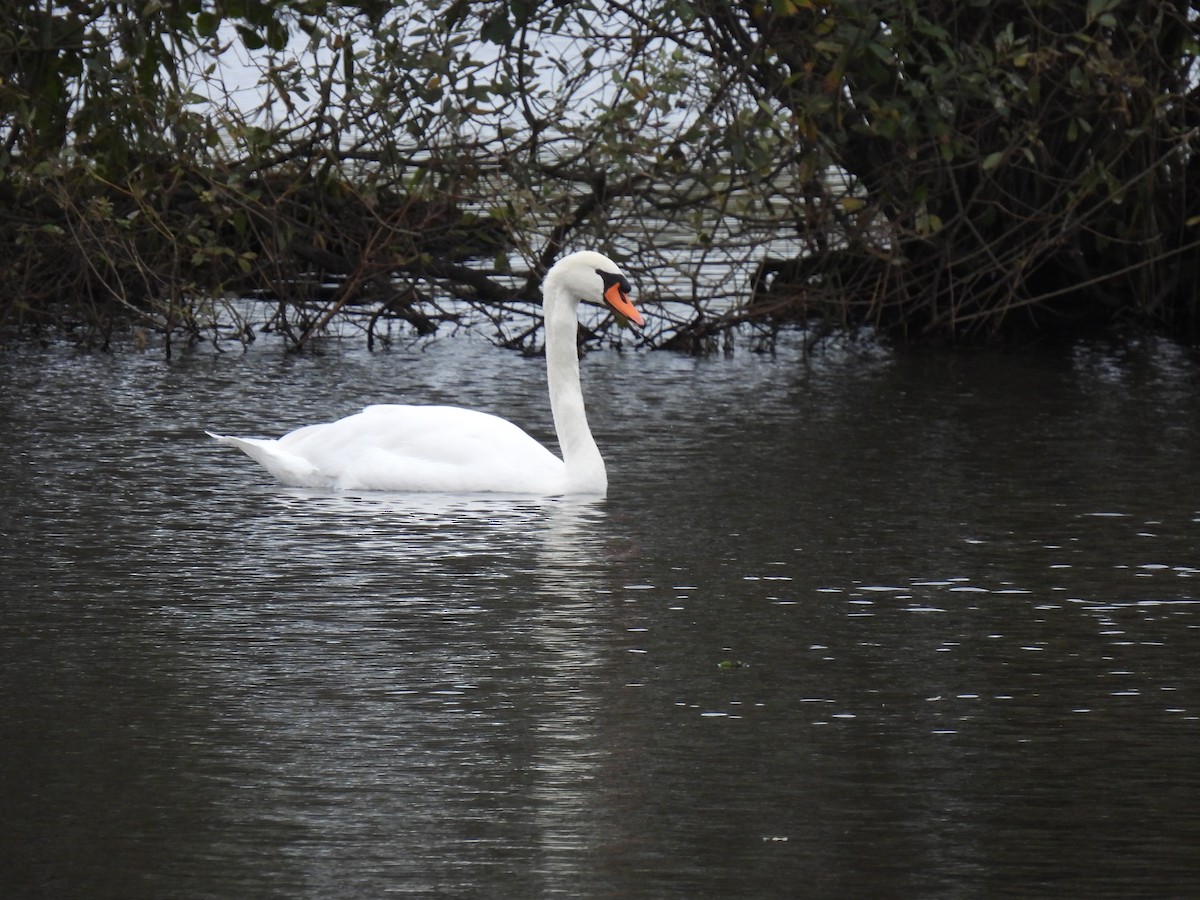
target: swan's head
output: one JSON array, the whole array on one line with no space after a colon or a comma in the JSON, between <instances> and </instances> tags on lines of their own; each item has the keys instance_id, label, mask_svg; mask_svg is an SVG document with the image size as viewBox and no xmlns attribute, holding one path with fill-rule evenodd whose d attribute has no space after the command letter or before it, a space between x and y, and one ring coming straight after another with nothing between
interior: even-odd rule
<instances>
[{"instance_id":1,"label":"swan's head","mask_svg":"<svg viewBox=\"0 0 1200 900\"><path fill-rule=\"evenodd\" d=\"M621 325L644 326L644 319L630 299L631 288L629 282L616 264L606 256L592 251L582 251L565 256L549 270L544 283L544 292L548 300L554 289L565 291L574 301L581 299L603 304L612 310Z\"/></svg>"}]
</instances>

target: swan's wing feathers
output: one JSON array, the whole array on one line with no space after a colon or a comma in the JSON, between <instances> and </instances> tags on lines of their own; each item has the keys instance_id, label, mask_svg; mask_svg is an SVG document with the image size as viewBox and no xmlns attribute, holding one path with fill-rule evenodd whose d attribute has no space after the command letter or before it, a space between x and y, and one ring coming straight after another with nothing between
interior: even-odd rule
<instances>
[{"instance_id":1,"label":"swan's wing feathers","mask_svg":"<svg viewBox=\"0 0 1200 900\"><path fill-rule=\"evenodd\" d=\"M418 490L508 490L519 492L554 490L555 479L561 479L563 464L556 456L511 422L486 413L452 407L436 406L377 405L332 423L309 426L293 431L278 442L282 449L310 461L331 484L346 489Z\"/></svg>"},{"instance_id":2,"label":"swan's wing feathers","mask_svg":"<svg viewBox=\"0 0 1200 900\"><path fill-rule=\"evenodd\" d=\"M265 439L243 438L217 434L210 431L207 434L221 443L238 448L261 465L280 482L289 486L328 486L329 481L311 461L282 447L280 441Z\"/></svg>"}]
</instances>

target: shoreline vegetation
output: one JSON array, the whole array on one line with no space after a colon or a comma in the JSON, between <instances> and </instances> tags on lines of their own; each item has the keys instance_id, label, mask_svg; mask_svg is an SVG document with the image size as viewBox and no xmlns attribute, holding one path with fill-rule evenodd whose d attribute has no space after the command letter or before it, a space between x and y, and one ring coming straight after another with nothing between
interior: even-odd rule
<instances>
[{"instance_id":1,"label":"shoreline vegetation","mask_svg":"<svg viewBox=\"0 0 1200 900\"><path fill-rule=\"evenodd\" d=\"M900 344L1026 343L1134 326L1192 342L1200 329L1200 22L1186 2L1083 0L1076 2L709 0L663 3L434 0L403 5L275 0L50 3L17 3L0 27L0 329L6 339L62 336L98 348L132 329L158 344L249 341L266 328L297 350L328 329L349 324L369 342L477 328L505 346L531 353L540 345L539 279L560 254L585 247L602 250L624 265L656 322L639 344L699 353L720 349L745 325L768 339L782 328L804 328L813 338L862 330ZM599 313L584 322L584 343L611 342L617 323Z\"/></svg>"}]
</instances>

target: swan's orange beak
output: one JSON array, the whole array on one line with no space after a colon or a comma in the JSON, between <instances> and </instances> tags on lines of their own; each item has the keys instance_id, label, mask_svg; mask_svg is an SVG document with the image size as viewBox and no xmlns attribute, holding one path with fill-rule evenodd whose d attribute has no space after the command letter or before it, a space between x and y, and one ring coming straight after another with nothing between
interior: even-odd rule
<instances>
[{"instance_id":1,"label":"swan's orange beak","mask_svg":"<svg viewBox=\"0 0 1200 900\"><path fill-rule=\"evenodd\" d=\"M639 327L644 326L644 320L641 314L634 306L628 296L621 288L621 282L614 282L608 286L604 292L604 300L617 316L619 324L623 325L632 324Z\"/></svg>"}]
</instances>

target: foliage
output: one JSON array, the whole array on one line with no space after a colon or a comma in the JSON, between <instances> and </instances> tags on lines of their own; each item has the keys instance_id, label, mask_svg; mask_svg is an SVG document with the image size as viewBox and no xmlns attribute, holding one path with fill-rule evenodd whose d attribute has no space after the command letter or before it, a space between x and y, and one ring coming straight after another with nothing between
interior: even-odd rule
<instances>
[{"instance_id":1,"label":"foliage","mask_svg":"<svg viewBox=\"0 0 1200 900\"><path fill-rule=\"evenodd\" d=\"M419 0L401 5L277 0L0 3L0 307L0 321L12 329L68 324L98 342L129 320L164 336L254 334L242 297L270 301L267 322L297 347L332 322L352 322L372 336L390 334L397 319L419 334L459 322L487 322L501 341L526 348L537 341L537 322L527 325L541 272L567 247L596 246L627 264L643 298L659 302L646 343L707 350L739 322L825 321L914 338L987 338L1139 321L1196 332L1200 219L1195 180L1197 18L1187 3L1143 0L964 0L554 0ZM590 324L600 339L614 323L598 316Z\"/></svg>"},{"instance_id":2,"label":"foliage","mask_svg":"<svg viewBox=\"0 0 1200 900\"><path fill-rule=\"evenodd\" d=\"M795 262L774 285L773 295L842 305L849 317L916 334L959 335L1017 329L1073 329L1135 316L1195 331L1200 208L1192 190L1197 164L1192 146L1200 116L1196 100L1196 22L1188 4L1099 0L1084 3L1016 2L918 3L906 0L879 14L880 3L841 3L819 10L803 2L759 31L791 78L759 84L787 108L810 121L821 162L846 172L851 186L841 204L839 252ZM732 52L727 28L716 36L724 54ZM778 74L779 65L755 69Z\"/></svg>"}]
</instances>

